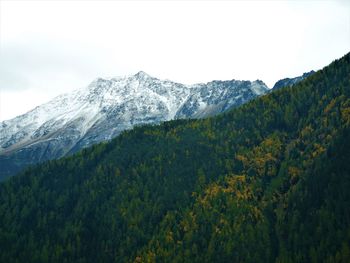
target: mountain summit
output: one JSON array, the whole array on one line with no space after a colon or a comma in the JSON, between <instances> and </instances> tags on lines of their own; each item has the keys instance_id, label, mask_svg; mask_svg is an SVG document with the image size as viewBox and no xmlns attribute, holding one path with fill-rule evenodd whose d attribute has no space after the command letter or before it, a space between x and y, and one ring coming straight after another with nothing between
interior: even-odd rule
<instances>
[{"instance_id":1,"label":"mountain summit","mask_svg":"<svg viewBox=\"0 0 350 263\"><path fill-rule=\"evenodd\" d=\"M268 91L267 86L261 81L240 81L236 80L222 81L214 81L204 84L185 85L167 80L160 80L140 71L134 75L109 79L99 78L95 80L87 87L59 96L48 102L18 117L0 123L0 163L3 168L0 178L12 174L26 165L60 157L73 153L83 148L99 142L109 140L118 135L124 130L129 129L136 125L147 124L154 124L169 120L183 118L201 118L214 115L240 105Z\"/></svg>"}]
</instances>

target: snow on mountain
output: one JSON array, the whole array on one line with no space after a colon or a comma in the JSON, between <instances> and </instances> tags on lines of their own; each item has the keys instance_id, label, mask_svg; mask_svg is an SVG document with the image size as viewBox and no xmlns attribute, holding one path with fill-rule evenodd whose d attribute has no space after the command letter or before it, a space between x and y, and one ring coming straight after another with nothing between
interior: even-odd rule
<instances>
[{"instance_id":1,"label":"snow on mountain","mask_svg":"<svg viewBox=\"0 0 350 263\"><path fill-rule=\"evenodd\" d=\"M70 154L95 143L108 140L118 135L121 131L132 128L134 125L154 123L181 118L199 118L214 115L240 105L268 91L267 86L261 81L213 81L205 84L185 85L167 80L159 80L141 71L134 75L107 79L98 78L86 87L57 97L47 103L37 107L27 113L10 120L0 122L0 164L3 170L0 174L0 178L13 173L26 165L60 157Z\"/></svg>"}]
</instances>

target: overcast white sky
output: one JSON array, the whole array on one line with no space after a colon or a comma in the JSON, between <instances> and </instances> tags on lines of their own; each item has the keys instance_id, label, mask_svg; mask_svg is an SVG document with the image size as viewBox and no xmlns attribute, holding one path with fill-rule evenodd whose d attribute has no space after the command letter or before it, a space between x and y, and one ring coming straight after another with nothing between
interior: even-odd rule
<instances>
[{"instance_id":1,"label":"overcast white sky","mask_svg":"<svg viewBox=\"0 0 350 263\"><path fill-rule=\"evenodd\" d=\"M8 1L0 0L0 120L8 119L23 113L61 93L86 86L97 77L115 76L132 74L142 70L157 78L165 78L188 84L219 79L223 80L232 79L252 80L261 79L270 87L280 78L297 76L307 71L320 69L350 51L350 1L178 1L27 1Z\"/></svg>"}]
</instances>

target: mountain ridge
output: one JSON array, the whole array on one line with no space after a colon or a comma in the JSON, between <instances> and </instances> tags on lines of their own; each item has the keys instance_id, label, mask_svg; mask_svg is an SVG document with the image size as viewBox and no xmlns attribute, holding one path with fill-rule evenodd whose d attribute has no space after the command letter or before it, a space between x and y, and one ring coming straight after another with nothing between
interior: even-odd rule
<instances>
[{"instance_id":1,"label":"mountain ridge","mask_svg":"<svg viewBox=\"0 0 350 263\"><path fill-rule=\"evenodd\" d=\"M237 80L221 81L215 81L190 85L186 85L168 80L161 80L151 76L141 70L137 74L121 77L114 77L109 79L97 78L86 87L56 97L50 101L33 109L27 113L10 120L0 122L0 162L4 167L23 166L68 155L95 143L112 139L124 130L131 129L134 125L155 124L165 121L182 118L201 118L215 115L242 104L267 92L269 88L261 81L241 81ZM13 164L6 164L13 158ZM11 172L9 167L7 174Z\"/></svg>"},{"instance_id":2,"label":"mountain ridge","mask_svg":"<svg viewBox=\"0 0 350 263\"><path fill-rule=\"evenodd\" d=\"M131 129L134 125L155 124L173 119L192 118L203 118L216 115L243 104L257 97L277 89L269 89L264 82L258 79L254 81L230 80L215 80L205 83L186 85L168 80L161 80L150 75L143 71L136 72L136 74L109 78L96 78L86 87L62 94L24 114L11 119L0 122L0 163L3 168L0 172L0 180L17 172L28 165L72 154L95 143L112 139L124 130ZM312 71L295 78L287 78L277 81L274 87L280 87L296 84L312 74Z\"/></svg>"},{"instance_id":3,"label":"mountain ridge","mask_svg":"<svg viewBox=\"0 0 350 263\"><path fill-rule=\"evenodd\" d=\"M313 70L311 70L311 71L303 73L301 76L294 77L292 78L286 78L278 80L274 85L271 90L276 90L284 87L291 86L295 85L296 84L310 76L316 72Z\"/></svg>"}]
</instances>

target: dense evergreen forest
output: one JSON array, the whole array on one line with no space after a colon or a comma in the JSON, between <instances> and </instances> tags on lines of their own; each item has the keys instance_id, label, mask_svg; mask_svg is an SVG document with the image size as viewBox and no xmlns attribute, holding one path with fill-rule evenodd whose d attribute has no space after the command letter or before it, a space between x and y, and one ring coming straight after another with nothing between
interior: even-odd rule
<instances>
[{"instance_id":1,"label":"dense evergreen forest","mask_svg":"<svg viewBox=\"0 0 350 263\"><path fill-rule=\"evenodd\" d=\"M295 86L275 91L222 115L208 119L170 121L157 126L142 126L123 133L111 142L99 144L70 157L48 162L31 168L0 185L0 262L229 262L350 262L350 53Z\"/></svg>"}]
</instances>

